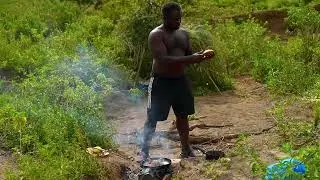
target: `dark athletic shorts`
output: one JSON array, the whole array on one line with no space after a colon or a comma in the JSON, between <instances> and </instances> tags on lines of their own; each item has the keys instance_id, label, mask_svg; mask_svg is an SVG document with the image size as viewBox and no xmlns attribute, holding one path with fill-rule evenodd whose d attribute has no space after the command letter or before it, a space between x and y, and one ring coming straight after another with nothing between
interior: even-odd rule
<instances>
[{"instance_id":1,"label":"dark athletic shorts","mask_svg":"<svg viewBox=\"0 0 320 180\"><path fill-rule=\"evenodd\" d=\"M167 120L167 119L171 106L176 116L187 116L195 113L194 104L194 98L192 94L190 81L184 76L173 78L160 77L159 75L154 74L150 80L148 91L148 107L147 109L148 121L154 122Z\"/></svg>"}]
</instances>

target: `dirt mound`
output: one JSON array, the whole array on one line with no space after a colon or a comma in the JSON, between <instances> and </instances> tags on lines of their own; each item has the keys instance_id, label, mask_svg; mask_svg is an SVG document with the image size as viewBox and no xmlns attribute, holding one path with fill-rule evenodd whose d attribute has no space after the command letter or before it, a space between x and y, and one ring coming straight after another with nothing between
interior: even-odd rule
<instances>
[{"instance_id":1,"label":"dirt mound","mask_svg":"<svg viewBox=\"0 0 320 180\"><path fill-rule=\"evenodd\" d=\"M116 152L110 152L110 153L107 157L101 158L101 161L108 174L107 175L107 179L113 180L132 179L136 179L137 173L138 175L139 165L136 163L124 153L120 151Z\"/></svg>"},{"instance_id":2,"label":"dirt mound","mask_svg":"<svg viewBox=\"0 0 320 180\"><path fill-rule=\"evenodd\" d=\"M269 10L267 11L263 11L255 12L251 14L240 15L234 16L231 18L236 22L240 22L247 19L252 18L258 21L272 33L277 34L285 37L287 28L286 26L285 19L287 16L287 12L284 10Z\"/></svg>"},{"instance_id":3,"label":"dirt mound","mask_svg":"<svg viewBox=\"0 0 320 180\"><path fill-rule=\"evenodd\" d=\"M286 24L285 19L287 18L288 14L286 9L282 9L280 10L267 10L255 12L248 14L243 14L230 17L226 17L222 19L232 19L236 22L240 23L245 20L247 20L251 18L253 18L259 22L270 31L267 33L270 35L279 35L282 39L286 39L288 36L287 32L288 28ZM313 6L314 10L320 11L320 4L318 4Z\"/></svg>"}]
</instances>

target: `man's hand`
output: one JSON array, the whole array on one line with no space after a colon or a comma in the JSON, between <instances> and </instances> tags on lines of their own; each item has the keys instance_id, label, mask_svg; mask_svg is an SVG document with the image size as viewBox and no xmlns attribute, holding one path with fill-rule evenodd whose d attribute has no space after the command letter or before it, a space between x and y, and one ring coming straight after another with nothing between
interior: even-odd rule
<instances>
[{"instance_id":1,"label":"man's hand","mask_svg":"<svg viewBox=\"0 0 320 180\"><path fill-rule=\"evenodd\" d=\"M215 55L213 50L209 49L207 51L206 49L203 53L203 58L206 59L212 59L210 58L214 57L214 55Z\"/></svg>"},{"instance_id":2,"label":"man's hand","mask_svg":"<svg viewBox=\"0 0 320 180\"><path fill-rule=\"evenodd\" d=\"M202 61L210 59L215 55L213 50L209 49L207 50L203 50L199 52L192 54L197 57L197 62L200 63Z\"/></svg>"},{"instance_id":3,"label":"man's hand","mask_svg":"<svg viewBox=\"0 0 320 180\"><path fill-rule=\"evenodd\" d=\"M203 49L202 51L194 53L193 56L196 56L196 62L199 63L203 60L204 60L204 53L203 55L204 51Z\"/></svg>"}]
</instances>

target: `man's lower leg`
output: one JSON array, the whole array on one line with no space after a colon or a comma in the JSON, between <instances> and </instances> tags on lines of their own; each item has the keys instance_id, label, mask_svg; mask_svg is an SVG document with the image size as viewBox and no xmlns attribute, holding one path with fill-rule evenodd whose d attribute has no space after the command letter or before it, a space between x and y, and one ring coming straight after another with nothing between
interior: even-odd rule
<instances>
[{"instance_id":1,"label":"man's lower leg","mask_svg":"<svg viewBox=\"0 0 320 180\"><path fill-rule=\"evenodd\" d=\"M187 117L188 116L177 116L176 125L177 129L179 133L181 143L182 155L183 156L194 156L190 147L189 140L189 123Z\"/></svg>"},{"instance_id":2,"label":"man's lower leg","mask_svg":"<svg viewBox=\"0 0 320 180\"><path fill-rule=\"evenodd\" d=\"M151 140L156 128L156 121L154 124L152 121L148 120L147 121L144 126L143 132L142 136L143 135L142 139L141 150L145 155L147 158L149 155L149 148Z\"/></svg>"}]
</instances>

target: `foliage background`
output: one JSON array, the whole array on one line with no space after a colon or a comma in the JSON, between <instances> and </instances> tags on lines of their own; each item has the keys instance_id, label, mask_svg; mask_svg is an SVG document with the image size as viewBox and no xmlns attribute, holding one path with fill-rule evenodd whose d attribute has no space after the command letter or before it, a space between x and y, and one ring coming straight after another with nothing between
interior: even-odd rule
<instances>
[{"instance_id":1,"label":"foliage background","mask_svg":"<svg viewBox=\"0 0 320 180\"><path fill-rule=\"evenodd\" d=\"M112 139L114 131L107 120L103 105L105 97L111 96L114 91L128 89L136 81L148 79L150 74L152 59L147 46L148 33L161 22L161 5L169 1L163 0L112 0L0 0L0 73L7 78L0 81L0 148L12 151L17 159L18 167L7 172L8 179L62 179L69 178L76 179L88 176L104 179L108 174L97 160L89 156L85 151L86 147L98 145L107 149L116 147ZM316 139L319 105L318 100L320 95L319 86L320 54L319 37L320 15L310 6L320 1L294 0L241 0L236 3L230 0L179 0L184 10L183 26L190 31L192 44L194 51L212 47L216 53L216 59L204 64L190 66L187 72L193 82L195 95L203 95L213 91L232 89L233 78L244 74L251 75L258 81L265 83L274 96L293 96L306 99L313 103L315 111L315 124L306 123L296 124L282 117L281 108L277 108L278 124L288 147L300 138L301 132L305 132L304 137ZM266 29L259 23L252 19L238 23L223 18L259 10L278 9L288 9L287 27L293 30L294 34L284 41L277 37L266 36ZM306 177L311 179L319 177L319 141L313 141L304 147L294 150L287 148L296 157L302 159L311 153L315 153L315 157L306 162L309 168Z\"/></svg>"}]
</instances>

